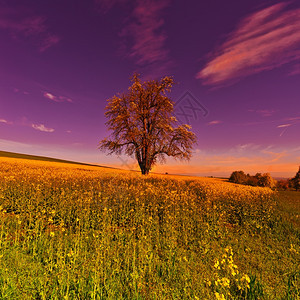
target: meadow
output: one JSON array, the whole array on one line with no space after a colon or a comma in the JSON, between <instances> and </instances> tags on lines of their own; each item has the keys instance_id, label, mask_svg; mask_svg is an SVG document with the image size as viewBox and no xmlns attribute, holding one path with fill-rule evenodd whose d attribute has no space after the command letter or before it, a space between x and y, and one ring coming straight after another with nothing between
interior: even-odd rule
<instances>
[{"instance_id":1,"label":"meadow","mask_svg":"<svg viewBox=\"0 0 300 300\"><path fill-rule=\"evenodd\" d=\"M124 171L98 167L37 160L28 160L9 157L0 157L0 299L7 299L300 299L300 192L275 192L267 188L236 185L221 179L163 175L143 176L136 172Z\"/></svg>"}]
</instances>

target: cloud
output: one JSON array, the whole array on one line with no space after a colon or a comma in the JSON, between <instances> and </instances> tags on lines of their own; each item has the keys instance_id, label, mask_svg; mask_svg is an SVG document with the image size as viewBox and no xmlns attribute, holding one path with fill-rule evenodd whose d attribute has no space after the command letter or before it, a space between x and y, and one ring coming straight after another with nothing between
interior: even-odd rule
<instances>
[{"instance_id":1,"label":"cloud","mask_svg":"<svg viewBox=\"0 0 300 300\"><path fill-rule=\"evenodd\" d=\"M48 28L46 24L47 19L45 17L36 15L30 11L26 8L20 6L15 8L0 5L0 29L6 30L10 32L12 38L17 39L24 39L35 38L37 46L40 52L42 52L56 44L61 40L57 35L50 33Z\"/></svg>"},{"instance_id":2,"label":"cloud","mask_svg":"<svg viewBox=\"0 0 300 300\"><path fill-rule=\"evenodd\" d=\"M219 120L216 120L212 121L206 124L209 125L217 125L222 123L223 122Z\"/></svg>"},{"instance_id":3,"label":"cloud","mask_svg":"<svg viewBox=\"0 0 300 300\"><path fill-rule=\"evenodd\" d=\"M46 98L55 102L68 102L72 103L73 101L73 100L67 97L63 96L57 96L49 92L43 92L43 96Z\"/></svg>"},{"instance_id":4,"label":"cloud","mask_svg":"<svg viewBox=\"0 0 300 300\"><path fill-rule=\"evenodd\" d=\"M212 58L200 72L195 77L203 80L204 84L210 84L212 85L224 83L230 80L240 78L266 70L270 70L279 67L284 64L296 61L300 59L300 9L293 9L286 10L286 3L279 3L252 14L242 20L235 30L230 34L228 39L219 48L212 56Z\"/></svg>"},{"instance_id":5,"label":"cloud","mask_svg":"<svg viewBox=\"0 0 300 300\"><path fill-rule=\"evenodd\" d=\"M279 128L284 129L281 132L279 136L281 137L290 127L295 125L299 124L300 120L300 117L288 117L290 118L286 118L282 121L288 121L287 123L278 125L277 128Z\"/></svg>"},{"instance_id":6,"label":"cloud","mask_svg":"<svg viewBox=\"0 0 300 300\"><path fill-rule=\"evenodd\" d=\"M269 117L273 115L276 111L274 110L269 109L255 110L251 110L253 109L247 111L252 112L253 112L258 114L264 117Z\"/></svg>"},{"instance_id":7,"label":"cloud","mask_svg":"<svg viewBox=\"0 0 300 300\"><path fill-rule=\"evenodd\" d=\"M42 52L46 51L49 48L53 46L59 42L60 40L60 38L58 36L54 35L48 35L48 37L45 37L42 41L40 48L39 46L39 51Z\"/></svg>"},{"instance_id":8,"label":"cloud","mask_svg":"<svg viewBox=\"0 0 300 300\"><path fill-rule=\"evenodd\" d=\"M293 124L285 124L277 126L277 128L285 128L290 126Z\"/></svg>"},{"instance_id":9,"label":"cloud","mask_svg":"<svg viewBox=\"0 0 300 300\"><path fill-rule=\"evenodd\" d=\"M42 124L31 124L31 127L35 129L35 130L39 130L39 131L51 133L55 131L53 128L48 128L44 126L46 125Z\"/></svg>"},{"instance_id":10,"label":"cloud","mask_svg":"<svg viewBox=\"0 0 300 300\"><path fill-rule=\"evenodd\" d=\"M167 36L163 29L164 21L162 15L163 11L169 4L169 0L138 0L133 10L130 20L120 34L124 39L124 46L128 52L128 56L135 59L137 65L142 66L156 64L162 69L163 66L167 68L170 63L168 56L169 51L166 48L165 44Z\"/></svg>"},{"instance_id":11,"label":"cloud","mask_svg":"<svg viewBox=\"0 0 300 300\"><path fill-rule=\"evenodd\" d=\"M288 117L290 118L286 118L286 120L291 121L296 121L294 122L300 121L300 117Z\"/></svg>"},{"instance_id":12,"label":"cloud","mask_svg":"<svg viewBox=\"0 0 300 300\"><path fill-rule=\"evenodd\" d=\"M5 119L0 119L0 123L4 123L5 124L10 125L13 123L9 121L8 121Z\"/></svg>"}]
</instances>

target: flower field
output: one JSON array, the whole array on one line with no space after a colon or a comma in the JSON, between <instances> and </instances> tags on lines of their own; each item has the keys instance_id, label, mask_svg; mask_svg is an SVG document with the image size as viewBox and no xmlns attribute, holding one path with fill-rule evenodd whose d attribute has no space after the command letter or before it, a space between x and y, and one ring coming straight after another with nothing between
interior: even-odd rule
<instances>
[{"instance_id":1,"label":"flower field","mask_svg":"<svg viewBox=\"0 0 300 300\"><path fill-rule=\"evenodd\" d=\"M0 299L7 299L299 299L300 230L282 216L277 204L277 194L269 189L237 185L218 179L163 175L142 176L138 173L107 168L0 157Z\"/></svg>"}]
</instances>

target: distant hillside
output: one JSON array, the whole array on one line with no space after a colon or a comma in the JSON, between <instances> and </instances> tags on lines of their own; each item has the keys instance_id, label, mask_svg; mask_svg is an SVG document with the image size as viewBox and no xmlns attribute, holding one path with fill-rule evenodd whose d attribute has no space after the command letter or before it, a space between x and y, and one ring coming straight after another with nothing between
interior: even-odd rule
<instances>
[{"instance_id":1,"label":"distant hillside","mask_svg":"<svg viewBox=\"0 0 300 300\"><path fill-rule=\"evenodd\" d=\"M5 157L16 158L32 160L46 161L53 162L68 163L72 164L85 165L101 167L98 165L96 165L90 164L77 162L59 159L41 156L37 156L25 154L16 153L3 151L0 151L0 157ZM102 167L104 166L100 166Z\"/></svg>"}]
</instances>

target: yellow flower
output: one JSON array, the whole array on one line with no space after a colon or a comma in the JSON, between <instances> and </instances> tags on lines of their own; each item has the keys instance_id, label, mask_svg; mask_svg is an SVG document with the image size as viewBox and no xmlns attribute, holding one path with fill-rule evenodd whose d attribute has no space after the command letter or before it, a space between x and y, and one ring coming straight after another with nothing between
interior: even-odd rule
<instances>
[{"instance_id":1,"label":"yellow flower","mask_svg":"<svg viewBox=\"0 0 300 300\"><path fill-rule=\"evenodd\" d=\"M248 281L246 282L250 283L250 279L248 275L246 274L245 274L242 279Z\"/></svg>"},{"instance_id":2,"label":"yellow flower","mask_svg":"<svg viewBox=\"0 0 300 300\"><path fill-rule=\"evenodd\" d=\"M219 261L217 260L214 265L215 268L220 269L219 265Z\"/></svg>"},{"instance_id":3,"label":"yellow flower","mask_svg":"<svg viewBox=\"0 0 300 300\"><path fill-rule=\"evenodd\" d=\"M222 278L221 282L222 280L222 286L225 287L229 287L230 285L230 280L227 278Z\"/></svg>"},{"instance_id":4,"label":"yellow flower","mask_svg":"<svg viewBox=\"0 0 300 300\"><path fill-rule=\"evenodd\" d=\"M219 300L226 300L223 294L219 294L218 292L215 292L216 299Z\"/></svg>"}]
</instances>

